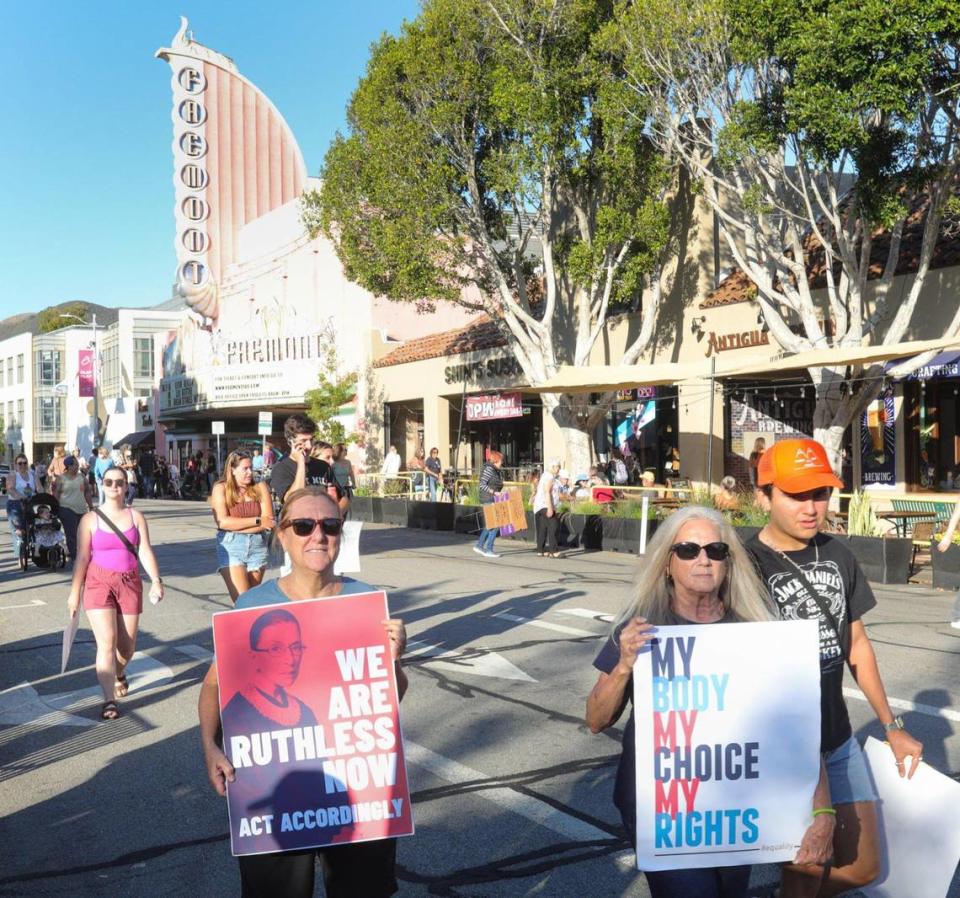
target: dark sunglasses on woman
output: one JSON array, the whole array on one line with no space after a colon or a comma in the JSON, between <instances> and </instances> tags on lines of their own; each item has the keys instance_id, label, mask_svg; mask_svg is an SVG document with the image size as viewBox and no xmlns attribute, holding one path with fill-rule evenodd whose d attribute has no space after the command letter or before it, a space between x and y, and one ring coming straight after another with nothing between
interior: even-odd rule
<instances>
[{"instance_id":1,"label":"dark sunglasses on woman","mask_svg":"<svg viewBox=\"0 0 960 898\"><path fill-rule=\"evenodd\" d=\"M681 542L673 545L670 550L680 559L684 561L692 561L700 555L701 550L705 551L708 558L713 561L725 561L729 556L730 552L728 544L723 542L714 542L703 545L693 542Z\"/></svg>"},{"instance_id":2,"label":"dark sunglasses on woman","mask_svg":"<svg viewBox=\"0 0 960 898\"><path fill-rule=\"evenodd\" d=\"M325 518L321 519L303 518L287 520L281 524L281 528L287 528L292 529L295 535L302 538L308 537L313 533L317 526L320 526L324 534L329 537L339 536L342 532L343 522L340 518Z\"/></svg>"}]
</instances>

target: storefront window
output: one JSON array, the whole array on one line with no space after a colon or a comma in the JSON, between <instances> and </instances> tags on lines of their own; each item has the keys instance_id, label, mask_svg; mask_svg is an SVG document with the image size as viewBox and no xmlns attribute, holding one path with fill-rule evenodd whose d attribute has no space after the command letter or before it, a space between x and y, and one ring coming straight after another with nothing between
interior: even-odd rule
<instances>
[{"instance_id":1,"label":"storefront window","mask_svg":"<svg viewBox=\"0 0 960 898\"><path fill-rule=\"evenodd\" d=\"M960 424L960 377L937 377L926 381L904 381L904 418L905 422L906 474L908 490L953 490L960 475L960 437L957 429Z\"/></svg>"},{"instance_id":2,"label":"storefront window","mask_svg":"<svg viewBox=\"0 0 960 898\"><path fill-rule=\"evenodd\" d=\"M36 384L44 388L54 386L61 381L62 361L62 353L57 350L37 350L34 354Z\"/></svg>"}]
</instances>

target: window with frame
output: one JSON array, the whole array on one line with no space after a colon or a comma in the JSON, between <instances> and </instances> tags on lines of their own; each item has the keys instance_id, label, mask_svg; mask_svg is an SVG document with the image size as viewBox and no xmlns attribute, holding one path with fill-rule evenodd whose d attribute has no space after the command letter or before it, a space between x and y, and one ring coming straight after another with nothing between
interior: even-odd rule
<instances>
[{"instance_id":1,"label":"window with frame","mask_svg":"<svg viewBox=\"0 0 960 898\"><path fill-rule=\"evenodd\" d=\"M134 377L141 378L148 378L152 380L154 376L153 342L151 337L142 338L138 337L134 339Z\"/></svg>"},{"instance_id":2,"label":"window with frame","mask_svg":"<svg viewBox=\"0 0 960 898\"><path fill-rule=\"evenodd\" d=\"M16 426L17 422L14 417L14 405L13 401L8 401L7 406L7 418L6 427L12 427Z\"/></svg>"},{"instance_id":3,"label":"window with frame","mask_svg":"<svg viewBox=\"0 0 960 898\"><path fill-rule=\"evenodd\" d=\"M14 359L12 356L7 359L7 382L12 385L14 382L14 373L13 375L14 367Z\"/></svg>"},{"instance_id":4,"label":"window with frame","mask_svg":"<svg viewBox=\"0 0 960 898\"><path fill-rule=\"evenodd\" d=\"M51 387L60 382L62 369L62 353L57 350L36 350L34 354L36 385L43 387Z\"/></svg>"},{"instance_id":5,"label":"window with frame","mask_svg":"<svg viewBox=\"0 0 960 898\"><path fill-rule=\"evenodd\" d=\"M5 381L4 372L4 368L1 362L0 365L0 388L4 387Z\"/></svg>"},{"instance_id":6,"label":"window with frame","mask_svg":"<svg viewBox=\"0 0 960 898\"><path fill-rule=\"evenodd\" d=\"M17 357L17 366L18 384L23 384L24 380L24 354L20 353Z\"/></svg>"},{"instance_id":7,"label":"window with frame","mask_svg":"<svg viewBox=\"0 0 960 898\"><path fill-rule=\"evenodd\" d=\"M61 428L63 401L62 397L36 397L36 419L38 432L59 432Z\"/></svg>"},{"instance_id":8,"label":"window with frame","mask_svg":"<svg viewBox=\"0 0 960 898\"><path fill-rule=\"evenodd\" d=\"M117 345L114 344L103 349L101 356L101 360L104 388L108 395L114 395L114 392L119 392L119 354Z\"/></svg>"},{"instance_id":9,"label":"window with frame","mask_svg":"<svg viewBox=\"0 0 960 898\"><path fill-rule=\"evenodd\" d=\"M25 408L23 399L19 399L17 402L17 410L16 423L18 427L22 427L24 422L24 414Z\"/></svg>"}]
</instances>

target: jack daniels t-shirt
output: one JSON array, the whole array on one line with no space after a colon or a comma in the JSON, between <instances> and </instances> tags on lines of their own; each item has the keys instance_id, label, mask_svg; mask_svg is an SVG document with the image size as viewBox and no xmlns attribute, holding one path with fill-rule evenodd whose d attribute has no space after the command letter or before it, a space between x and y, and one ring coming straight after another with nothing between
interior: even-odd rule
<instances>
[{"instance_id":1,"label":"jack daniels t-shirt","mask_svg":"<svg viewBox=\"0 0 960 898\"><path fill-rule=\"evenodd\" d=\"M761 578L767 586L783 620L817 619L819 623L821 686L821 752L832 751L850 738L852 730L842 691L846 651L850 641L850 626L876 605L876 599L854 556L843 543L821 533L804 549L782 554L764 544L755 534L745 545L756 561ZM821 604L830 610L829 618L821 609ZM814 598L813 589L820 596L820 603Z\"/></svg>"}]
</instances>

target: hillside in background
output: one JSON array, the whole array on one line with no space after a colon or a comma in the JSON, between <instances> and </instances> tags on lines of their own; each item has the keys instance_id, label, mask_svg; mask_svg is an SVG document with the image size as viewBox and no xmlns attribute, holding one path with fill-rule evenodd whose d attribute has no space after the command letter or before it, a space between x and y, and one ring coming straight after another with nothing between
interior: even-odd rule
<instances>
[{"instance_id":1,"label":"hillside in background","mask_svg":"<svg viewBox=\"0 0 960 898\"><path fill-rule=\"evenodd\" d=\"M36 334L41 331L40 320L42 314L48 314L52 311L61 310L75 312L77 305L82 305L86 310L84 316L88 322L92 314L96 314L98 327L111 325L117 321L118 315L118 310L92 303L73 301L69 301L39 311L35 313L23 313L7 317L0 322L0 339L4 339L30 332ZM78 326L78 322L71 318L64 318L61 326Z\"/></svg>"}]
</instances>

